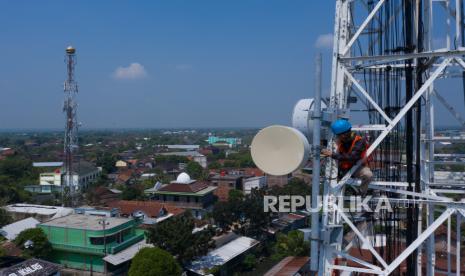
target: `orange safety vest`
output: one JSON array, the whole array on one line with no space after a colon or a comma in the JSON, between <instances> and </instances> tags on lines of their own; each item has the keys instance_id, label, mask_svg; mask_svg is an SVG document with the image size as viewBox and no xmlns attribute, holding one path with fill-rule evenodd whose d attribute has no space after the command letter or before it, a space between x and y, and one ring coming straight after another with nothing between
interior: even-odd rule
<instances>
[{"instance_id":1,"label":"orange safety vest","mask_svg":"<svg viewBox=\"0 0 465 276\"><path fill-rule=\"evenodd\" d=\"M352 143L348 150L347 150L343 147L342 143L338 144L337 148L338 152L343 154L350 153L353 149L356 143L364 138L360 137L362 136L356 135L352 142ZM351 161L341 160L339 162L339 169L345 171L349 170L356 164ZM364 159L366 155L369 146L367 143L361 155L361 159ZM368 165L368 160L365 160L363 164Z\"/></svg>"}]
</instances>

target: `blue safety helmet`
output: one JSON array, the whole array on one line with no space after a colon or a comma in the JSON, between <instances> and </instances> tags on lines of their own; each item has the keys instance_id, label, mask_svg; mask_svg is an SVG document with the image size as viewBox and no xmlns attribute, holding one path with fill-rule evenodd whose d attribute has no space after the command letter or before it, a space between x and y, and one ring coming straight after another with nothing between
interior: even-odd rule
<instances>
[{"instance_id":1,"label":"blue safety helmet","mask_svg":"<svg viewBox=\"0 0 465 276\"><path fill-rule=\"evenodd\" d=\"M351 123L348 120L344 119L337 119L336 121L331 124L331 129L334 134L337 135L350 131L352 127Z\"/></svg>"}]
</instances>

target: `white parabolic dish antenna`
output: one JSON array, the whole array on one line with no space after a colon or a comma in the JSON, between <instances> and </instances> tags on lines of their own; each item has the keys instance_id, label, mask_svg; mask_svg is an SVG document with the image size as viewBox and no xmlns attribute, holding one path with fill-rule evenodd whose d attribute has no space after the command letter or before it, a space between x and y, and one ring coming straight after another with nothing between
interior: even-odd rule
<instances>
[{"instance_id":1,"label":"white parabolic dish antenna","mask_svg":"<svg viewBox=\"0 0 465 276\"><path fill-rule=\"evenodd\" d=\"M292 120L292 126L297 129L301 132L308 138L310 144L313 138L313 120L309 116L309 110L313 113L314 105L314 101L313 97L308 99L302 99L298 101L294 107L293 111ZM321 105L321 110L326 109L326 105L322 100Z\"/></svg>"},{"instance_id":2,"label":"white parabolic dish antenna","mask_svg":"<svg viewBox=\"0 0 465 276\"><path fill-rule=\"evenodd\" d=\"M290 127L278 125L272 125L274 126L267 127L258 132L254 138L251 145L251 154L256 166L266 173L272 175L286 175L304 166L308 160L310 152L310 146L305 136L298 130Z\"/></svg>"}]
</instances>

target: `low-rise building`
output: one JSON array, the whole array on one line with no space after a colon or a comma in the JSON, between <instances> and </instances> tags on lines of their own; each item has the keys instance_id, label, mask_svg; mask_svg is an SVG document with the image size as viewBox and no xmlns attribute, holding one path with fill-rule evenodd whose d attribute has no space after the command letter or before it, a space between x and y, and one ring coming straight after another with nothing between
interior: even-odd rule
<instances>
[{"instance_id":1,"label":"low-rise building","mask_svg":"<svg viewBox=\"0 0 465 276\"><path fill-rule=\"evenodd\" d=\"M56 206L52 206L32 204L18 203L17 204L13 204L3 207L7 212L13 219L15 221L21 220L30 217L34 218L41 222L56 218L62 217L73 213L74 211L73 209L64 207Z\"/></svg>"},{"instance_id":2,"label":"low-rise building","mask_svg":"<svg viewBox=\"0 0 465 276\"><path fill-rule=\"evenodd\" d=\"M122 160L118 160L115 164L115 168L116 167L119 169L126 168L128 167L128 163Z\"/></svg>"},{"instance_id":3,"label":"low-rise building","mask_svg":"<svg viewBox=\"0 0 465 276\"><path fill-rule=\"evenodd\" d=\"M89 216L76 214L72 214L64 217L53 219L38 225L45 233L52 246L53 251L49 258L54 262L58 263L67 268L106 273L116 271L122 268L130 258L121 263L112 264L108 263L104 260L105 256L117 254L123 252L132 253L136 251L134 247L139 248L139 243L144 241L144 236L143 230L137 228L139 221L133 219L108 217L104 218L97 216Z\"/></svg>"},{"instance_id":4,"label":"low-rise building","mask_svg":"<svg viewBox=\"0 0 465 276\"><path fill-rule=\"evenodd\" d=\"M172 155L177 156L182 156L186 157L190 160L194 161L200 164L203 168L207 168L207 158L205 155L201 154L197 151L179 151L175 152L169 152L161 153L159 154L168 156Z\"/></svg>"},{"instance_id":5,"label":"low-rise building","mask_svg":"<svg viewBox=\"0 0 465 276\"><path fill-rule=\"evenodd\" d=\"M44 185L28 185L24 186L24 190L28 191L32 193L45 194L57 193L61 193L62 192L62 188L63 187L52 184Z\"/></svg>"},{"instance_id":6,"label":"low-rise building","mask_svg":"<svg viewBox=\"0 0 465 276\"><path fill-rule=\"evenodd\" d=\"M294 276L307 275L309 272L309 265L308 265L310 258L302 256L303 257L289 256L282 260L267 272L264 276Z\"/></svg>"},{"instance_id":7,"label":"low-rise building","mask_svg":"<svg viewBox=\"0 0 465 276\"><path fill-rule=\"evenodd\" d=\"M107 208L97 207L85 206L81 206L74 209L75 210L75 214L79 214L92 216L107 217L119 217L120 215L119 210L115 208Z\"/></svg>"},{"instance_id":8,"label":"low-rise building","mask_svg":"<svg viewBox=\"0 0 465 276\"><path fill-rule=\"evenodd\" d=\"M26 188L30 191L37 191L40 189L40 193L47 193L48 191L52 192L57 189L51 188L54 186L61 187L64 182L64 178L65 172L62 162L39 162L33 164L34 167L51 168L55 169L51 172L44 172L39 175L39 185L43 185L47 187L46 188L36 187L33 185L31 185ZM74 190L77 191L87 188L90 184L96 181L102 170L89 163L90 162L80 161L73 164L72 182L71 184Z\"/></svg>"},{"instance_id":9,"label":"low-rise building","mask_svg":"<svg viewBox=\"0 0 465 276\"><path fill-rule=\"evenodd\" d=\"M8 240L14 240L17 236L17 235L23 231L28 229L35 228L40 222L34 218L30 217L4 226L0 229L0 234Z\"/></svg>"},{"instance_id":10,"label":"low-rise building","mask_svg":"<svg viewBox=\"0 0 465 276\"><path fill-rule=\"evenodd\" d=\"M200 146L198 145L183 145L179 144L177 145L159 145L159 147L165 147L170 150L183 150L192 151L199 150Z\"/></svg>"},{"instance_id":11,"label":"low-rise building","mask_svg":"<svg viewBox=\"0 0 465 276\"><path fill-rule=\"evenodd\" d=\"M209 136L207 140L205 141L207 142L211 145L215 145L219 143L225 143L229 145L229 147L233 147L241 144L242 142L243 141L239 138L229 138L213 136Z\"/></svg>"},{"instance_id":12,"label":"low-rise building","mask_svg":"<svg viewBox=\"0 0 465 276\"><path fill-rule=\"evenodd\" d=\"M281 213L277 219L272 220L271 226L269 227L268 232L271 234L276 234L277 232L286 233L290 231L305 227L307 223L308 217L308 216L304 214L292 213Z\"/></svg>"},{"instance_id":13,"label":"low-rise building","mask_svg":"<svg viewBox=\"0 0 465 276\"><path fill-rule=\"evenodd\" d=\"M39 259L32 258L19 262L15 264L8 265L8 267L0 269L0 276L23 276L27 275L36 276L40 275L41 276L60 276L61 267L59 265L46 261Z\"/></svg>"},{"instance_id":14,"label":"low-rise building","mask_svg":"<svg viewBox=\"0 0 465 276\"><path fill-rule=\"evenodd\" d=\"M227 201L229 197L229 190L243 190L243 180L244 176L241 174L228 174L223 170L221 173L210 176L210 182L212 186L217 187L214 194L218 197L219 201Z\"/></svg>"},{"instance_id":15,"label":"low-rise building","mask_svg":"<svg viewBox=\"0 0 465 276\"><path fill-rule=\"evenodd\" d=\"M230 275L233 267L234 267L240 264L246 254L252 250L255 246L259 244L259 241L251 238L242 236L220 247L209 252L208 254L193 261L186 267L189 273L188 275L211 275L210 271L216 268L220 270L220 275Z\"/></svg>"},{"instance_id":16,"label":"low-rise building","mask_svg":"<svg viewBox=\"0 0 465 276\"><path fill-rule=\"evenodd\" d=\"M116 201L120 199L122 192L121 190L100 186L91 190L91 191L88 195L88 199L91 203L93 205L104 206L108 206L110 202Z\"/></svg>"},{"instance_id":17,"label":"low-rise building","mask_svg":"<svg viewBox=\"0 0 465 276\"><path fill-rule=\"evenodd\" d=\"M5 156L14 155L15 153L14 149L6 147L7 148L0 147L0 154Z\"/></svg>"},{"instance_id":18,"label":"low-rise building","mask_svg":"<svg viewBox=\"0 0 465 276\"><path fill-rule=\"evenodd\" d=\"M277 176L266 174L267 184L267 186L271 188L271 187L276 186L282 187L288 184L290 179L292 178L292 174Z\"/></svg>"},{"instance_id":19,"label":"low-rise building","mask_svg":"<svg viewBox=\"0 0 465 276\"><path fill-rule=\"evenodd\" d=\"M251 190L254 189L261 189L265 187L266 187L267 183L266 180L266 176L257 176L253 177L245 178L243 181L243 190L245 194L250 194Z\"/></svg>"},{"instance_id":20,"label":"low-rise building","mask_svg":"<svg viewBox=\"0 0 465 276\"><path fill-rule=\"evenodd\" d=\"M200 218L203 217L206 212L212 208L215 201L214 191L218 188L210 186L208 182L204 181L191 180L188 174L184 173L178 175L176 180L164 185L157 190L152 188L144 191L153 201L170 204L179 208L190 209L196 217Z\"/></svg>"},{"instance_id":21,"label":"low-rise building","mask_svg":"<svg viewBox=\"0 0 465 276\"><path fill-rule=\"evenodd\" d=\"M89 185L97 180L101 172L101 168L97 168L92 163L82 161L75 164L73 168L75 170L72 175L72 186L76 192L80 190L86 189ZM63 169L63 176L66 172Z\"/></svg>"},{"instance_id":22,"label":"low-rise building","mask_svg":"<svg viewBox=\"0 0 465 276\"><path fill-rule=\"evenodd\" d=\"M111 202L110 206L118 210L120 215L124 217L135 218L142 220L142 223L146 225L152 225L160 222L168 218L182 214L185 210L172 205L153 201L134 201L120 200L120 201Z\"/></svg>"}]
</instances>

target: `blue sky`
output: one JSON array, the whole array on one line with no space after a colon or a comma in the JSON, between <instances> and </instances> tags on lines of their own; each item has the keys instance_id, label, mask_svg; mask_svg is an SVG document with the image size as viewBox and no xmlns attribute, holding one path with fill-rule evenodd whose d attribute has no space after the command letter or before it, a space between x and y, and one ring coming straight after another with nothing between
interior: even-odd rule
<instances>
[{"instance_id":1,"label":"blue sky","mask_svg":"<svg viewBox=\"0 0 465 276\"><path fill-rule=\"evenodd\" d=\"M62 84L65 78L64 50L69 43L77 48L78 60L76 76L80 89L78 97L79 105L78 116L84 127L179 127L264 126L271 123L289 124L293 104L299 99L312 94L314 44L319 35L332 32L334 8L333 1L308 1L304 0L280 1L203 1L19 1L0 1L0 96L0 128L60 128L63 124L62 104L63 98ZM134 63L142 65L147 76L133 79L117 79L114 74L118 67L127 67Z\"/></svg>"},{"instance_id":2,"label":"blue sky","mask_svg":"<svg viewBox=\"0 0 465 276\"><path fill-rule=\"evenodd\" d=\"M84 128L169 127L261 127L271 124L289 124L293 106L297 100L313 94L313 62L315 53L323 51L325 60L323 90L329 91L330 35L333 31L334 1L287 0L183 1L28 1L0 1L0 128L62 128L64 119L61 111L63 99L62 84L65 78L64 50L70 43L77 48L78 59L76 78L79 84L78 117Z\"/></svg>"}]
</instances>

